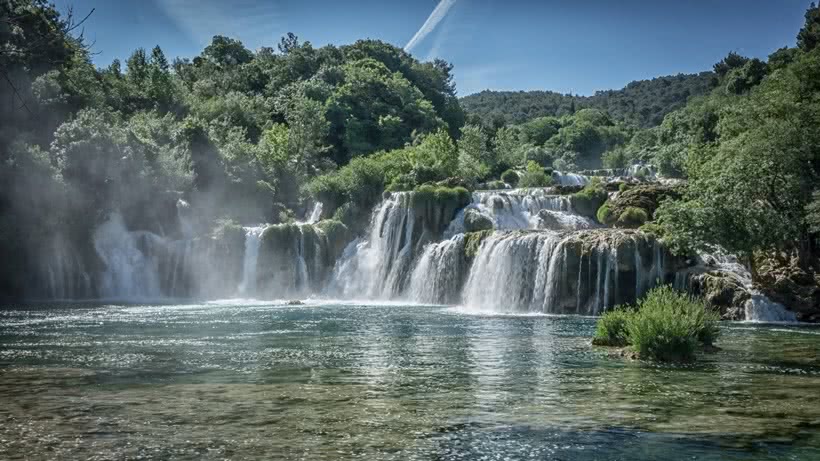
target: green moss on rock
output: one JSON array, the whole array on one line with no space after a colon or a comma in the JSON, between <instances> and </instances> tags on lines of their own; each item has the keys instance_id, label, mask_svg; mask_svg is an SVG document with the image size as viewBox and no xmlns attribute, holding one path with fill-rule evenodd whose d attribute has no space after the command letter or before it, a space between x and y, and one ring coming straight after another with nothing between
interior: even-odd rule
<instances>
[{"instance_id":1,"label":"green moss on rock","mask_svg":"<svg viewBox=\"0 0 820 461\"><path fill-rule=\"evenodd\" d=\"M484 230L482 231L465 233L464 248L465 255L469 260L477 256L480 246L485 239L493 234L493 230Z\"/></svg>"}]
</instances>

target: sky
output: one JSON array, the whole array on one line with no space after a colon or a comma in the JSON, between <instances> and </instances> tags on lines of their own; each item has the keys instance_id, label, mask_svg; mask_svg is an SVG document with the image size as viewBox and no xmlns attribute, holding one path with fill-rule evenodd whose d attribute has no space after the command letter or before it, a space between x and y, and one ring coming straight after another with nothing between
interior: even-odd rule
<instances>
[{"instance_id":1,"label":"sky","mask_svg":"<svg viewBox=\"0 0 820 461\"><path fill-rule=\"evenodd\" d=\"M750 57L764 58L782 46L794 46L809 0L323 0L55 0L62 12L71 5L77 18L95 10L83 25L86 39L94 43L94 62L105 67L116 57L124 61L135 48L160 45L167 57L196 57L215 34L238 38L250 49L276 45L282 35L291 32L316 46L349 44L361 38L380 39L405 49L421 60L440 58L453 63L458 94L463 96L484 90L545 90L588 95L600 90L621 88L631 81L681 73L692 73L708 70L731 50Z\"/></svg>"}]
</instances>

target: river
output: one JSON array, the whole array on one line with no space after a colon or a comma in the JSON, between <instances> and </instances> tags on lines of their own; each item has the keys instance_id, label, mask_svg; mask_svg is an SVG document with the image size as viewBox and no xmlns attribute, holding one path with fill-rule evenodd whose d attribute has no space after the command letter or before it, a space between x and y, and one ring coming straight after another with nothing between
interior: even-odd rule
<instances>
[{"instance_id":1,"label":"river","mask_svg":"<svg viewBox=\"0 0 820 461\"><path fill-rule=\"evenodd\" d=\"M590 345L595 319L575 316L477 314L454 307L308 300L302 307L284 303L234 300L182 305L49 304L0 307L0 459L386 459L491 460L540 459L587 460L646 459L820 459L820 328L726 322L718 344L724 351L702 357L693 365L661 365L627 360Z\"/></svg>"}]
</instances>

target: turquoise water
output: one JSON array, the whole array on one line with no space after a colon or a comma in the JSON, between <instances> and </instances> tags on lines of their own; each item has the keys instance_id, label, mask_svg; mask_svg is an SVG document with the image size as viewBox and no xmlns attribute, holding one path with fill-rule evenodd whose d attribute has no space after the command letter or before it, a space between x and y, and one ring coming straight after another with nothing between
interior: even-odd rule
<instances>
[{"instance_id":1,"label":"turquoise water","mask_svg":"<svg viewBox=\"0 0 820 461\"><path fill-rule=\"evenodd\" d=\"M595 319L572 317L519 316L478 316L447 307L324 303L295 306L234 301L222 303L153 306L67 305L5 307L0 315L0 459L379 459L494 460L539 459L585 460L646 459L820 459L820 330L808 327L726 324L719 344L724 350L685 367L628 361L589 344Z\"/></svg>"}]
</instances>

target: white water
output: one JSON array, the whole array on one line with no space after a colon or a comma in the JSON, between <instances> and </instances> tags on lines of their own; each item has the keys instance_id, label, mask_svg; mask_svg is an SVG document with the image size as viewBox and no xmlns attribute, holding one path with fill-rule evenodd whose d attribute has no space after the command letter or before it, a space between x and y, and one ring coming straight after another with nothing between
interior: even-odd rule
<instances>
[{"instance_id":1,"label":"white water","mask_svg":"<svg viewBox=\"0 0 820 461\"><path fill-rule=\"evenodd\" d=\"M317 202L314 206L308 220L308 224L312 224L318 222L321 218L323 210L323 202Z\"/></svg>"},{"instance_id":2,"label":"white water","mask_svg":"<svg viewBox=\"0 0 820 461\"><path fill-rule=\"evenodd\" d=\"M111 214L108 220L95 230L93 238L94 247L99 257L105 265L105 269L101 275L99 290L101 297L107 299L157 299L162 297L160 281L157 262L152 258L148 257L141 251L140 246L148 247L153 244L152 240L161 238L149 232L129 232L124 223L122 215L116 212Z\"/></svg>"},{"instance_id":3,"label":"white water","mask_svg":"<svg viewBox=\"0 0 820 461\"><path fill-rule=\"evenodd\" d=\"M555 182L562 186L586 186L589 182L589 178L585 176L579 174L571 173L564 173L555 171L552 175Z\"/></svg>"},{"instance_id":4,"label":"white water","mask_svg":"<svg viewBox=\"0 0 820 461\"><path fill-rule=\"evenodd\" d=\"M744 309L746 321L753 322L762 322L766 323L781 322L798 322L795 313L787 310L782 304L774 302L762 294L755 292L752 296L745 304Z\"/></svg>"},{"instance_id":5,"label":"white water","mask_svg":"<svg viewBox=\"0 0 820 461\"><path fill-rule=\"evenodd\" d=\"M364 299L392 299L400 294L402 280L412 264L413 218L408 193L393 193L380 204L373 213L367 238L348 248L336 266L333 276L333 290L342 297Z\"/></svg>"},{"instance_id":6,"label":"white water","mask_svg":"<svg viewBox=\"0 0 820 461\"><path fill-rule=\"evenodd\" d=\"M256 292L258 260L260 246L261 244L261 237L264 231L269 226L265 225L256 225L258 226L244 227L245 235L244 252L242 270L242 278L238 288L238 294L245 296L253 296Z\"/></svg>"},{"instance_id":7,"label":"white water","mask_svg":"<svg viewBox=\"0 0 820 461\"><path fill-rule=\"evenodd\" d=\"M702 259L708 260L721 271L728 272L734 275L746 288L751 295L750 299L746 301L744 306L745 320L751 322L797 322L796 314L788 310L781 304L773 301L763 294L754 289L751 273L748 268L744 265L734 256L727 253L718 247L712 253L700 255Z\"/></svg>"},{"instance_id":8,"label":"white water","mask_svg":"<svg viewBox=\"0 0 820 461\"><path fill-rule=\"evenodd\" d=\"M473 203L459 212L446 231L444 236L449 237L465 232L464 217L467 210L475 210L492 220L495 230L553 229L551 230L573 230L591 228L596 226L593 221L578 215L573 212L569 197L553 194L551 189L518 189L507 191L479 191L473 193ZM546 220L541 213L549 213Z\"/></svg>"},{"instance_id":9,"label":"white water","mask_svg":"<svg viewBox=\"0 0 820 461\"><path fill-rule=\"evenodd\" d=\"M457 303L459 299L460 280L465 270L462 258L462 252L464 244L464 234L460 234L442 242L427 244L410 277L410 285L408 291L408 298L415 302L439 304Z\"/></svg>"}]
</instances>

